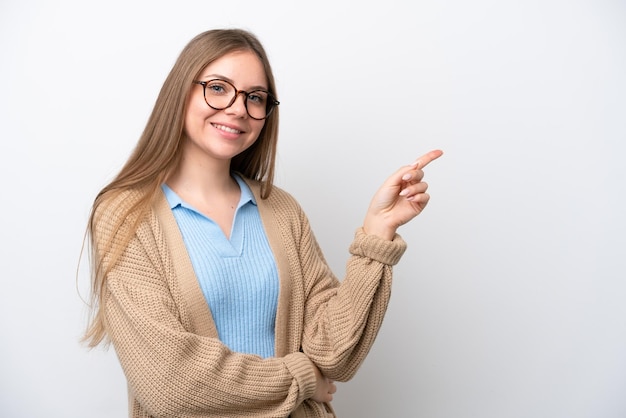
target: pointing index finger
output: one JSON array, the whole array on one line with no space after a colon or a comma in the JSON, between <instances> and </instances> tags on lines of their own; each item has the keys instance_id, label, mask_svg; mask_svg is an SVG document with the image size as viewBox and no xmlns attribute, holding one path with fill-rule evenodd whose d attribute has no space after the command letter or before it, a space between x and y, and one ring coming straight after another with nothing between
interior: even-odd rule
<instances>
[{"instance_id":1,"label":"pointing index finger","mask_svg":"<svg viewBox=\"0 0 626 418\"><path fill-rule=\"evenodd\" d=\"M428 165L431 162L443 155L443 151L441 150L431 150L431 151L418 158L412 165L416 168L421 169Z\"/></svg>"}]
</instances>

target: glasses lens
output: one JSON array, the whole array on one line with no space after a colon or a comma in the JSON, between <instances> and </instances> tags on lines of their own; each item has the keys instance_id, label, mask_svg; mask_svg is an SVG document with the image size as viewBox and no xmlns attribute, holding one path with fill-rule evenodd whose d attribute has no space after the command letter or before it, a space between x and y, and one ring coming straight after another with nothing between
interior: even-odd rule
<instances>
[{"instance_id":1,"label":"glasses lens","mask_svg":"<svg viewBox=\"0 0 626 418\"><path fill-rule=\"evenodd\" d=\"M205 99L210 106L216 109L224 109L230 105L236 93L236 89L229 83L223 80L211 80L206 85L204 90L205 92Z\"/></svg>"},{"instance_id":2,"label":"glasses lens","mask_svg":"<svg viewBox=\"0 0 626 418\"><path fill-rule=\"evenodd\" d=\"M246 106L249 114L252 118L259 119L264 119L269 113L273 104L273 100L270 100L270 95L266 91L260 90L256 90L248 93Z\"/></svg>"}]
</instances>

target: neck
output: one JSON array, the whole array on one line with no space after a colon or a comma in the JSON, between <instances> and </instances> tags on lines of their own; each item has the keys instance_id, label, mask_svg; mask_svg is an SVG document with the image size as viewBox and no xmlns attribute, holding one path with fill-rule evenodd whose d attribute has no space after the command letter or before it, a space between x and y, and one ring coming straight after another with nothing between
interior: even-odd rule
<instances>
[{"instance_id":1,"label":"neck","mask_svg":"<svg viewBox=\"0 0 626 418\"><path fill-rule=\"evenodd\" d=\"M230 160L213 160L193 158L188 155L183 155L180 164L171 176L166 181L169 187L181 196L186 196L195 200L199 199L204 200L210 197L214 198L218 196L227 196L239 192L238 186L230 172Z\"/></svg>"}]
</instances>

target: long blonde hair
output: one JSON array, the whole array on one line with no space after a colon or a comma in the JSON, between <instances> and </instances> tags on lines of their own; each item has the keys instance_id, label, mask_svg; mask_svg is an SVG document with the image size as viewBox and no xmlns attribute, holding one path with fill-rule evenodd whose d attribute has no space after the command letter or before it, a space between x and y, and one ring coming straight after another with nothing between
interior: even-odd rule
<instances>
[{"instance_id":1,"label":"long blonde hair","mask_svg":"<svg viewBox=\"0 0 626 418\"><path fill-rule=\"evenodd\" d=\"M188 96L193 82L207 65L232 51L252 51L260 58L264 68L270 93L277 97L275 82L266 52L257 38L249 32L238 29L218 29L204 32L196 36L185 46L163 84L145 128L134 150L116 177L99 192L93 204L88 226L91 268L91 317L83 339L92 348L107 338L103 314L101 310L104 284L107 275L121 256L124 248L130 241L143 217L147 214L163 183L179 164L184 133L184 118ZM261 183L261 198L267 198L272 191L278 132L278 108L266 120L263 128L254 144L231 160L231 170ZM96 213L101 204L118 200L120 195L133 190L139 197L128 207L115 207L124 212L117 215L119 221L109 239L97 249L93 238L97 222ZM129 227L122 228L123 221L130 222ZM107 263L103 269L103 260L106 256Z\"/></svg>"}]
</instances>

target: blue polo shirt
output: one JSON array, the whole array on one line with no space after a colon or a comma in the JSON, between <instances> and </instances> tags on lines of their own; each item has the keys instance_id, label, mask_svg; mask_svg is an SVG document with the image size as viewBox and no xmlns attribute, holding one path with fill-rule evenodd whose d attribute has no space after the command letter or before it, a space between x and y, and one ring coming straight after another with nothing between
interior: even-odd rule
<instances>
[{"instance_id":1,"label":"blue polo shirt","mask_svg":"<svg viewBox=\"0 0 626 418\"><path fill-rule=\"evenodd\" d=\"M246 183L239 176L233 175L241 190L241 198L236 210L229 241L215 222L185 202L171 189L165 184L161 185L180 230L201 288L212 314L220 338L232 351L259 355L264 358L274 356L275 326L279 284L277 267L262 224L255 198Z\"/></svg>"}]
</instances>

